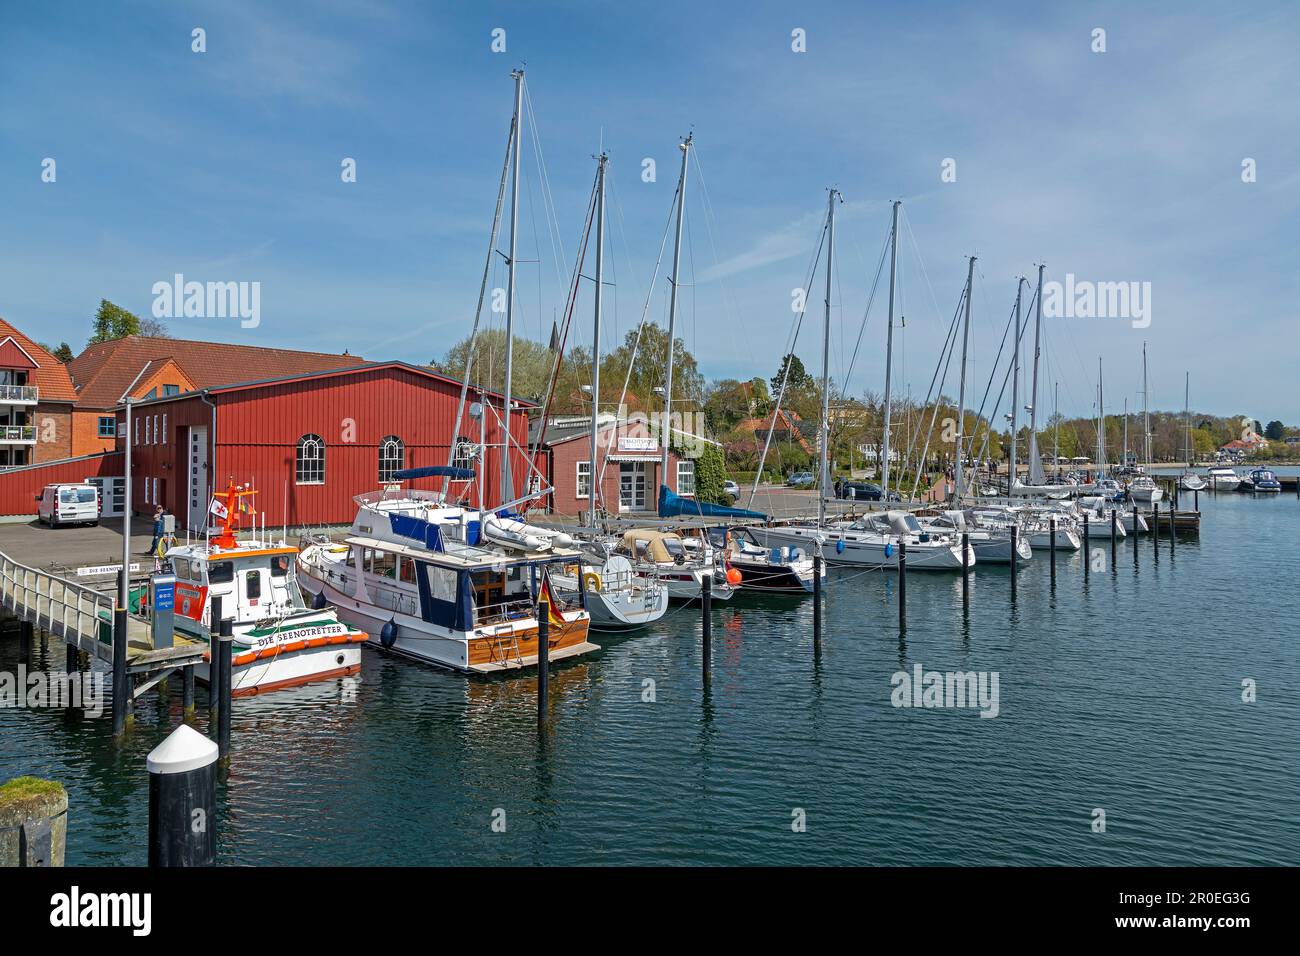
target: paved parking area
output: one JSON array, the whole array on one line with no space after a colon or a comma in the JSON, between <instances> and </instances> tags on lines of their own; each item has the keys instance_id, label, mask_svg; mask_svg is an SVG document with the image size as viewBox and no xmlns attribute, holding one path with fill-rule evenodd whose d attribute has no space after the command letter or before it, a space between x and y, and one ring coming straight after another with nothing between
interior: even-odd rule
<instances>
[{"instance_id":1,"label":"paved parking area","mask_svg":"<svg viewBox=\"0 0 1300 956\"><path fill-rule=\"evenodd\" d=\"M122 519L106 519L98 526L61 526L52 528L38 523L34 518L24 523L0 523L0 551L19 563L56 572L76 579L75 569L85 567L121 564ZM142 561L142 569L153 567L143 552L148 548L152 535L152 522L142 517L132 522L132 562Z\"/></svg>"}]
</instances>

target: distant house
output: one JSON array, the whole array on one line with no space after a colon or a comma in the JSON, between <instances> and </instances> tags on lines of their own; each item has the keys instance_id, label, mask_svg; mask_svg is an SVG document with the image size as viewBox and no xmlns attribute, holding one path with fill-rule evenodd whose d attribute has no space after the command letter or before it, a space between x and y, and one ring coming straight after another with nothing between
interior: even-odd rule
<instances>
[{"instance_id":1,"label":"distant house","mask_svg":"<svg viewBox=\"0 0 1300 956\"><path fill-rule=\"evenodd\" d=\"M1265 450L1269 445L1268 440L1254 431L1247 431L1242 438L1235 439L1221 446L1219 450L1226 455L1239 456Z\"/></svg>"},{"instance_id":2,"label":"distant house","mask_svg":"<svg viewBox=\"0 0 1300 956\"><path fill-rule=\"evenodd\" d=\"M69 457L71 453L72 415L76 394L66 366L45 349L14 326L0 318L0 470Z\"/></svg>"},{"instance_id":3,"label":"distant house","mask_svg":"<svg viewBox=\"0 0 1300 956\"><path fill-rule=\"evenodd\" d=\"M766 442L769 432L776 443L792 442L797 444L807 453L811 455L815 450L813 444L804 437L799 425L802 420L797 413L781 408L773 420L773 416L755 417L742 420L736 426L736 432L752 434L760 444Z\"/></svg>"}]
</instances>

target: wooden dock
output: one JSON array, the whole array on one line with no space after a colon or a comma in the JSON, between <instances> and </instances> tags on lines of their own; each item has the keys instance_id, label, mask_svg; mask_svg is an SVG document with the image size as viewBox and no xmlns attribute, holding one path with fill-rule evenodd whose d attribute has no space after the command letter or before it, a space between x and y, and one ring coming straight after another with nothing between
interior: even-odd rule
<instances>
[{"instance_id":1,"label":"wooden dock","mask_svg":"<svg viewBox=\"0 0 1300 956\"><path fill-rule=\"evenodd\" d=\"M0 552L0 603L16 617L82 651L111 665L113 658L113 630L114 594L97 590L43 570L24 565ZM177 668L202 662L209 644L174 634L171 647L154 648L150 621L138 615L127 615L127 669L129 674L156 674L160 677ZM150 681L136 691L137 696L155 682Z\"/></svg>"}]
</instances>

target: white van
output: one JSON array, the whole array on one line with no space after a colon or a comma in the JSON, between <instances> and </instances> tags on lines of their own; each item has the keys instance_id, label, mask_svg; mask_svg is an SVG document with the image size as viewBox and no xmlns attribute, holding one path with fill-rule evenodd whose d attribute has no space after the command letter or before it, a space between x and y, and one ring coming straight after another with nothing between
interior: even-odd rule
<instances>
[{"instance_id":1,"label":"white van","mask_svg":"<svg viewBox=\"0 0 1300 956\"><path fill-rule=\"evenodd\" d=\"M98 488L91 484L50 484L35 498L38 502L38 520L53 525L84 522L95 526L99 523L101 507Z\"/></svg>"}]
</instances>

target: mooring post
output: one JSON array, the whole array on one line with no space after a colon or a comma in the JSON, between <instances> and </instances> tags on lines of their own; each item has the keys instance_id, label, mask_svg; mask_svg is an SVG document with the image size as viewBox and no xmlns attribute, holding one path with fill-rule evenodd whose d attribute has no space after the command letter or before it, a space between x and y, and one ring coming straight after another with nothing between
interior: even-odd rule
<instances>
[{"instance_id":1,"label":"mooring post","mask_svg":"<svg viewBox=\"0 0 1300 956\"><path fill-rule=\"evenodd\" d=\"M112 728L114 736L120 735L126 730L128 700L131 695L128 680L127 668L128 626L127 608L123 606L126 599L128 584L127 578L128 572L125 566L119 572L118 600L115 604L112 635L113 644L112 671Z\"/></svg>"},{"instance_id":2,"label":"mooring post","mask_svg":"<svg viewBox=\"0 0 1300 956\"><path fill-rule=\"evenodd\" d=\"M1170 552L1171 556L1174 554L1176 542L1176 520L1175 503L1171 502L1169 508L1169 536Z\"/></svg>"},{"instance_id":3,"label":"mooring post","mask_svg":"<svg viewBox=\"0 0 1300 956\"><path fill-rule=\"evenodd\" d=\"M34 635L34 625L31 621L20 620L19 625L19 662L25 664L30 663L31 655L31 651Z\"/></svg>"},{"instance_id":4,"label":"mooring post","mask_svg":"<svg viewBox=\"0 0 1300 956\"><path fill-rule=\"evenodd\" d=\"M906 629L906 540L900 537L899 543L898 564L899 585L898 590L898 607L900 631Z\"/></svg>"},{"instance_id":5,"label":"mooring post","mask_svg":"<svg viewBox=\"0 0 1300 956\"><path fill-rule=\"evenodd\" d=\"M1199 500L1199 489L1194 489L1194 507L1197 514L1200 515ZM1300 497L1300 478L1297 481L1297 497Z\"/></svg>"},{"instance_id":6,"label":"mooring post","mask_svg":"<svg viewBox=\"0 0 1300 956\"><path fill-rule=\"evenodd\" d=\"M1085 580L1089 577L1090 571L1091 556L1090 551L1090 533L1089 516L1086 510L1083 515L1084 574Z\"/></svg>"},{"instance_id":7,"label":"mooring post","mask_svg":"<svg viewBox=\"0 0 1300 956\"><path fill-rule=\"evenodd\" d=\"M711 675L711 625L712 583L711 574L706 574L702 582L701 600L702 604L702 665L704 678L707 682Z\"/></svg>"},{"instance_id":8,"label":"mooring post","mask_svg":"<svg viewBox=\"0 0 1300 956\"><path fill-rule=\"evenodd\" d=\"M815 645L820 643L822 622L822 555L818 553L813 556L813 636Z\"/></svg>"},{"instance_id":9,"label":"mooring post","mask_svg":"<svg viewBox=\"0 0 1300 956\"><path fill-rule=\"evenodd\" d=\"M1018 524L1012 523L1010 531L1011 554L1010 559L1010 583L1011 597L1014 602L1017 592L1018 544Z\"/></svg>"},{"instance_id":10,"label":"mooring post","mask_svg":"<svg viewBox=\"0 0 1300 956\"><path fill-rule=\"evenodd\" d=\"M549 632L551 603L544 592L539 598L537 606L538 640L537 662L538 670L537 685L538 709L537 714L539 731L544 729L548 709L549 691Z\"/></svg>"},{"instance_id":11,"label":"mooring post","mask_svg":"<svg viewBox=\"0 0 1300 956\"><path fill-rule=\"evenodd\" d=\"M182 668L183 704L183 713L187 718L195 713L195 682L194 665L188 665Z\"/></svg>"},{"instance_id":12,"label":"mooring post","mask_svg":"<svg viewBox=\"0 0 1300 956\"><path fill-rule=\"evenodd\" d=\"M65 855L68 799L65 788L59 783L24 775L0 784L0 869L23 867L63 867Z\"/></svg>"},{"instance_id":13,"label":"mooring post","mask_svg":"<svg viewBox=\"0 0 1300 956\"><path fill-rule=\"evenodd\" d=\"M968 608L969 604L969 532L963 531L961 535L962 565L962 590L963 604L964 608Z\"/></svg>"},{"instance_id":14,"label":"mooring post","mask_svg":"<svg viewBox=\"0 0 1300 956\"><path fill-rule=\"evenodd\" d=\"M1056 540L1056 519L1053 517L1049 519L1049 526L1050 540L1049 551L1050 577L1052 585L1055 585L1056 579L1056 555L1057 551Z\"/></svg>"},{"instance_id":15,"label":"mooring post","mask_svg":"<svg viewBox=\"0 0 1300 956\"><path fill-rule=\"evenodd\" d=\"M220 663L220 700L218 720L218 739L219 755L222 759L229 757L231 727L233 682L232 673L233 620L223 618L220 625L218 655Z\"/></svg>"},{"instance_id":16,"label":"mooring post","mask_svg":"<svg viewBox=\"0 0 1300 956\"><path fill-rule=\"evenodd\" d=\"M1113 569L1117 564L1117 536L1118 524L1117 509L1112 508L1110 512L1111 536L1111 562Z\"/></svg>"},{"instance_id":17,"label":"mooring post","mask_svg":"<svg viewBox=\"0 0 1300 956\"><path fill-rule=\"evenodd\" d=\"M216 764L219 754L218 746L188 725L182 724L148 755L146 762L149 779L148 865L152 867L211 866L216 862Z\"/></svg>"},{"instance_id":18,"label":"mooring post","mask_svg":"<svg viewBox=\"0 0 1300 956\"><path fill-rule=\"evenodd\" d=\"M1151 514L1152 524L1151 529L1153 544L1153 553L1158 560L1159 548L1160 520L1159 519L1158 505L1153 501Z\"/></svg>"},{"instance_id":19,"label":"mooring post","mask_svg":"<svg viewBox=\"0 0 1300 956\"><path fill-rule=\"evenodd\" d=\"M210 599L210 625L209 648L208 686L209 722L209 736L216 740L219 709L220 689L219 680L220 676L217 651L222 613L222 597L218 594Z\"/></svg>"}]
</instances>

